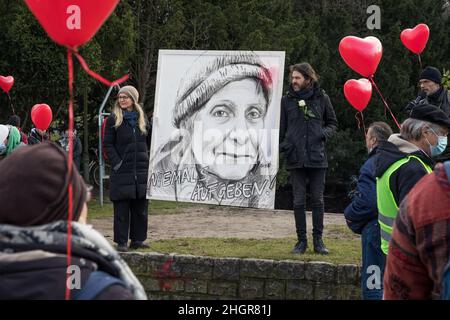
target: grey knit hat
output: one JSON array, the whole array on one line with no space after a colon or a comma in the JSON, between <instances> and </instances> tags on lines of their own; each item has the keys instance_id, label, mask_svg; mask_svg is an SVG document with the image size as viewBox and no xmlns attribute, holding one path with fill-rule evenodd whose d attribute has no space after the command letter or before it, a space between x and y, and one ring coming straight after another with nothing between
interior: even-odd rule
<instances>
[{"instance_id":1,"label":"grey knit hat","mask_svg":"<svg viewBox=\"0 0 450 320\"><path fill-rule=\"evenodd\" d=\"M136 88L130 85L122 87L119 91L118 94L124 93L131 97L136 105L139 101L139 94Z\"/></svg>"},{"instance_id":2,"label":"grey knit hat","mask_svg":"<svg viewBox=\"0 0 450 320\"><path fill-rule=\"evenodd\" d=\"M234 81L238 81L247 78L253 78L260 81L268 106L270 102L272 91L272 77L270 71L263 64L259 57L254 53L243 52L238 54L226 54L215 59L205 66L203 61L197 59L197 65L200 64L200 67L195 68L195 64L191 69L198 71L193 74L188 72L187 76L181 80L173 113L173 122L175 127L179 128L182 121L201 109L212 96L226 85Z\"/></svg>"}]
</instances>

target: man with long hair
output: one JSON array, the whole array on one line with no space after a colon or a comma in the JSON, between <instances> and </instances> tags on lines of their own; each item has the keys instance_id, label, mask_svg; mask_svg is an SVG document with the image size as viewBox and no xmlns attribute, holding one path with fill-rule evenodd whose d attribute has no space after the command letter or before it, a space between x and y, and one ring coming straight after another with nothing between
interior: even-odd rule
<instances>
[{"instance_id":1,"label":"man with long hair","mask_svg":"<svg viewBox=\"0 0 450 320\"><path fill-rule=\"evenodd\" d=\"M323 193L324 191L326 170L328 166L325 148L325 143L337 130L338 123L330 99L324 90L320 88L318 81L319 77L310 64L306 63L300 63L290 67L291 82L287 95L282 98L281 105L280 130L280 151L284 153L286 162L286 169L290 171L294 197L294 212L298 241L292 252L302 254L307 250L306 216L306 184L309 179L311 193L313 228L313 236L314 252L321 254L329 254L322 240L324 209Z\"/></svg>"}]
</instances>

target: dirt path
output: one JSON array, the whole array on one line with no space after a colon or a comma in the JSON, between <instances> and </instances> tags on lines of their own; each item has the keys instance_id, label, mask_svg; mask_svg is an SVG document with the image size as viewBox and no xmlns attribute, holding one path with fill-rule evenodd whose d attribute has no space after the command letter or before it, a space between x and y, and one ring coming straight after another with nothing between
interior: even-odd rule
<instances>
[{"instance_id":1,"label":"dirt path","mask_svg":"<svg viewBox=\"0 0 450 320\"><path fill-rule=\"evenodd\" d=\"M149 216L149 221L148 236L149 240L169 239L187 237L194 237L198 238L205 237L238 238L256 239L294 237L295 235L295 225L292 211L280 210L268 210L246 209L225 207L221 208L210 208L202 206L186 208L182 213L166 215L153 215ZM100 219L95 219L91 221L95 228L105 235L106 238L111 241L113 233L113 223L112 218L104 218ZM345 225L345 220L342 214L325 214L324 225L325 223L325 236L328 232L326 226L329 225ZM312 218L309 212L307 216L308 232L310 234L312 230Z\"/></svg>"}]
</instances>

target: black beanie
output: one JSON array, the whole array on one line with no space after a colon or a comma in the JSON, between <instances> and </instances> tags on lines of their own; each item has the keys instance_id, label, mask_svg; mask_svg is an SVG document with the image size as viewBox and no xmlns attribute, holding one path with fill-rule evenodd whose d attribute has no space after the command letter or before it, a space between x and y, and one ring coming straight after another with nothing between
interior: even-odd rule
<instances>
[{"instance_id":1,"label":"black beanie","mask_svg":"<svg viewBox=\"0 0 450 320\"><path fill-rule=\"evenodd\" d=\"M413 108L410 116L411 118L429 122L435 124L445 127L450 128L450 120L446 113L437 107L433 105L423 103L418 105L414 108Z\"/></svg>"},{"instance_id":2,"label":"black beanie","mask_svg":"<svg viewBox=\"0 0 450 320\"><path fill-rule=\"evenodd\" d=\"M441 84L442 80L442 76L440 71L436 68L432 67L426 67L422 72L420 75L420 79L419 80L425 79L430 80L438 84Z\"/></svg>"}]
</instances>

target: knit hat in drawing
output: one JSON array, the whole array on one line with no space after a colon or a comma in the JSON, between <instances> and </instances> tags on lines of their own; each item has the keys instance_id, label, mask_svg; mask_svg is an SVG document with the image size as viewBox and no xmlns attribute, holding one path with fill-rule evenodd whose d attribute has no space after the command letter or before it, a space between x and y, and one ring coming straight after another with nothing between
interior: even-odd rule
<instances>
[{"instance_id":1,"label":"knit hat in drawing","mask_svg":"<svg viewBox=\"0 0 450 320\"><path fill-rule=\"evenodd\" d=\"M202 108L209 99L218 91L230 82L242 80L248 78L253 78L260 81L268 106L271 98L273 81L272 76L268 68L264 66L260 58L252 52L243 52L238 54L225 54L204 65L204 60L199 59L191 68L192 72L190 72L181 80L173 113L173 122L176 128L180 128L180 124L186 119Z\"/></svg>"}]
</instances>

